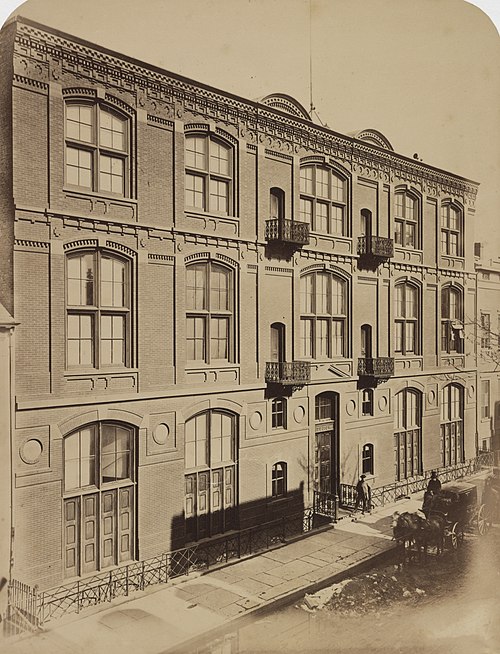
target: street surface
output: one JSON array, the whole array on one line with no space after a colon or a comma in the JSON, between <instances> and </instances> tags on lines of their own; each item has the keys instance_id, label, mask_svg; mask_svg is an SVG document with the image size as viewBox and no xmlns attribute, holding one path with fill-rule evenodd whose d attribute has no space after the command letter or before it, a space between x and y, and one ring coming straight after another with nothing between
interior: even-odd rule
<instances>
[{"instance_id":1,"label":"street surface","mask_svg":"<svg viewBox=\"0 0 500 654\"><path fill-rule=\"evenodd\" d=\"M398 654L498 654L500 648L500 526L495 526L485 537L468 535L459 553L448 551L439 557L430 554L427 563L413 563L400 572L390 566L384 565L356 578L357 593L366 601L360 606L347 605L331 610L327 607L309 611L303 601L268 614L213 642L189 650L201 654L218 654L292 652L312 653L317 652L361 654L371 653ZM376 587L374 574L390 574L391 567L399 581L381 601L369 601ZM401 592L405 584L399 584L400 579L406 582L406 593Z\"/></svg>"}]
</instances>

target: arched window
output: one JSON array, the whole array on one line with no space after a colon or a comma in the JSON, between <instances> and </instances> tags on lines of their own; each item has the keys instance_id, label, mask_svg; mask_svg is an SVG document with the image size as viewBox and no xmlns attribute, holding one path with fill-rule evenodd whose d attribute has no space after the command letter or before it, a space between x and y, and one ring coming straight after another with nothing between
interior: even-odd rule
<instances>
[{"instance_id":1,"label":"arched window","mask_svg":"<svg viewBox=\"0 0 500 654\"><path fill-rule=\"evenodd\" d=\"M211 363L218 361L232 361L234 357L234 341L233 337L234 329L234 282L232 270L210 260L191 264L186 269L186 352L187 360L192 362Z\"/></svg>"},{"instance_id":2,"label":"arched window","mask_svg":"<svg viewBox=\"0 0 500 654\"><path fill-rule=\"evenodd\" d=\"M66 105L65 136L66 141L65 162L65 180L67 185L91 191L127 196L130 192L129 168L130 144L130 121L128 117L103 104L89 103L78 101L68 101Z\"/></svg>"},{"instance_id":3,"label":"arched window","mask_svg":"<svg viewBox=\"0 0 500 654\"><path fill-rule=\"evenodd\" d=\"M372 358L372 329L371 325L367 324L363 324L361 327L361 358Z\"/></svg>"},{"instance_id":4,"label":"arched window","mask_svg":"<svg viewBox=\"0 0 500 654\"><path fill-rule=\"evenodd\" d=\"M459 353L463 352L464 333L463 316L463 296L459 289L449 286L444 286L441 292L441 348L442 352L450 353L454 352Z\"/></svg>"},{"instance_id":5,"label":"arched window","mask_svg":"<svg viewBox=\"0 0 500 654\"><path fill-rule=\"evenodd\" d=\"M362 452L362 473L368 475L374 475L374 447L372 443L368 443L363 445Z\"/></svg>"},{"instance_id":6,"label":"arched window","mask_svg":"<svg viewBox=\"0 0 500 654\"><path fill-rule=\"evenodd\" d=\"M324 359L346 356L347 346L346 342L347 326L347 286L346 281L329 272L315 272L302 276L301 281L301 354L303 358Z\"/></svg>"},{"instance_id":7,"label":"arched window","mask_svg":"<svg viewBox=\"0 0 500 654\"><path fill-rule=\"evenodd\" d=\"M360 213L360 235L363 236L370 237L372 234L373 225L372 227L372 212L367 209L362 209Z\"/></svg>"},{"instance_id":8,"label":"arched window","mask_svg":"<svg viewBox=\"0 0 500 654\"><path fill-rule=\"evenodd\" d=\"M187 209L192 209L226 215L231 215L233 211L234 161L233 148L221 140L207 134L190 134L185 137L185 201Z\"/></svg>"},{"instance_id":9,"label":"arched window","mask_svg":"<svg viewBox=\"0 0 500 654\"><path fill-rule=\"evenodd\" d=\"M403 282L396 285L395 290L395 352L405 355L419 353L420 313L420 306L419 291L418 287L408 283Z\"/></svg>"},{"instance_id":10,"label":"arched window","mask_svg":"<svg viewBox=\"0 0 500 654\"><path fill-rule=\"evenodd\" d=\"M418 199L413 195L405 191L398 191L395 195L395 214L394 218L395 224L395 234L394 238L395 244L405 248L416 249L420 247L420 209Z\"/></svg>"},{"instance_id":11,"label":"arched window","mask_svg":"<svg viewBox=\"0 0 500 654\"><path fill-rule=\"evenodd\" d=\"M272 468L272 495L273 499L279 498L285 496L287 492L287 464L284 462L279 462L274 464Z\"/></svg>"},{"instance_id":12,"label":"arched window","mask_svg":"<svg viewBox=\"0 0 500 654\"><path fill-rule=\"evenodd\" d=\"M441 396L441 443L442 461L444 466L456 464L464 461L463 401L464 391L463 387L455 384L449 384L442 389Z\"/></svg>"},{"instance_id":13,"label":"arched window","mask_svg":"<svg viewBox=\"0 0 500 654\"><path fill-rule=\"evenodd\" d=\"M272 400L271 410L272 416L272 429L282 428L286 428L287 420L287 403L286 398L276 398Z\"/></svg>"},{"instance_id":14,"label":"arched window","mask_svg":"<svg viewBox=\"0 0 500 654\"><path fill-rule=\"evenodd\" d=\"M131 365L131 280L130 261L104 250L83 251L68 254L66 264L66 298L67 318L66 341L67 339L66 358L68 368L82 368L127 367Z\"/></svg>"},{"instance_id":15,"label":"arched window","mask_svg":"<svg viewBox=\"0 0 500 654\"><path fill-rule=\"evenodd\" d=\"M285 216L285 195L283 190L279 188L271 188L270 193L270 219L283 219Z\"/></svg>"},{"instance_id":16,"label":"arched window","mask_svg":"<svg viewBox=\"0 0 500 654\"><path fill-rule=\"evenodd\" d=\"M88 425L65 437L63 450L64 464L64 564L66 576L75 576L95 571L133 559L135 555L135 453L134 449L135 431L131 428L118 423L102 422Z\"/></svg>"},{"instance_id":17,"label":"arched window","mask_svg":"<svg viewBox=\"0 0 500 654\"><path fill-rule=\"evenodd\" d=\"M463 257L463 220L461 210L450 203L446 203L441 206L441 254L462 257Z\"/></svg>"},{"instance_id":18,"label":"arched window","mask_svg":"<svg viewBox=\"0 0 500 654\"><path fill-rule=\"evenodd\" d=\"M395 477L397 481L421 474L422 470L421 447L421 395L418 391L411 389L404 389L395 395L394 411L395 425L394 443L395 465Z\"/></svg>"},{"instance_id":19,"label":"arched window","mask_svg":"<svg viewBox=\"0 0 500 654\"><path fill-rule=\"evenodd\" d=\"M223 411L213 410L201 413L186 421L185 426L185 511L187 540L194 540L224 532L234 527L235 521L236 491L236 465L237 435L236 416Z\"/></svg>"},{"instance_id":20,"label":"arched window","mask_svg":"<svg viewBox=\"0 0 500 654\"><path fill-rule=\"evenodd\" d=\"M300 170L300 216L302 221L310 224L313 231L334 235L347 235L347 187L346 180L330 168L322 165L303 165Z\"/></svg>"}]
</instances>

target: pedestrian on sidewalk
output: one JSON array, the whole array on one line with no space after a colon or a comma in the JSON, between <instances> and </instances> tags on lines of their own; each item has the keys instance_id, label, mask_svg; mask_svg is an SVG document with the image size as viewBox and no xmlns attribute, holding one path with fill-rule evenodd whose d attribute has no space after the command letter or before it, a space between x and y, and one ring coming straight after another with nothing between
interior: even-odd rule
<instances>
[{"instance_id":1,"label":"pedestrian on sidewalk","mask_svg":"<svg viewBox=\"0 0 500 654\"><path fill-rule=\"evenodd\" d=\"M362 514L366 512L370 512L371 508L371 489L366 480L366 475L362 473L356 486L356 501L354 511L357 511L360 505L362 505Z\"/></svg>"},{"instance_id":2,"label":"pedestrian on sidewalk","mask_svg":"<svg viewBox=\"0 0 500 654\"><path fill-rule=\"evenodd\" d=\"M438 494L441 490L441 483L439 479L436 471L431 472L431 477L428 483L427 487L427 491L431 491L432 489L433 494Z\"/></svg>"}]
</instances>

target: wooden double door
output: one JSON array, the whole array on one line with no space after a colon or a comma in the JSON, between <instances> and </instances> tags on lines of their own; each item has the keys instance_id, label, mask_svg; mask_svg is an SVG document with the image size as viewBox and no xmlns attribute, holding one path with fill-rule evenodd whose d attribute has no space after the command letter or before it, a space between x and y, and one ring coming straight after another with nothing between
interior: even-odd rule
<instances>
[{"instance_id":1,"label":"wooden double door","mask_svg":"<svg viewBox=\"0 0 500 654\"><path fill-rule=\"evenodd\" d=\"M187 541L194 541L226 532L236 527L236 465L231 465L192 473L185 476L185 503L186 537Z\"/></svg>"},{"instance_id":2,"label":"wooden double door","mask_svg":"<svg viewBox=\"0 0 500 654\"><path fill-rule=\"evenodd\" d=\"M64 568L66 577L77 576L97 571L135 558L135 517L134 486L127 486L64 499Z\"/></svg>"}]
</instances>

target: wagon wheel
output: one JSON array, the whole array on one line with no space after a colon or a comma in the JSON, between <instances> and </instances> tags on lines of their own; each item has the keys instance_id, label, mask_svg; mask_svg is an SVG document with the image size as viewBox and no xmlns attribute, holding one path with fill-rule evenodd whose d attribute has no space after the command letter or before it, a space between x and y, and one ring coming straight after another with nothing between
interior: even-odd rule
<instances>
[{"instance_id":1,"label":"wagon wheel","mask_svg":"<svg viewBox=\"0 0 500 654\"><path fill-rule=\"evenodd\" d=\"M489 527L486 509L483 503L479 508L477 514L476 521L477 519L477 529L480 536L484 535L487 531Z\"/></svg>"},{"instance_id":2,"label":"wagon wheel","mask_svg":"<svg viewBox=\"0 0 500 654\"><path fill-rule=\"evenodd\" d=\"M464 533L458 522L455 522L452 527L450 533L450 540L452 548L456 550L462 545L464 538Z\"/></svg>"}]
</instances>

